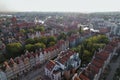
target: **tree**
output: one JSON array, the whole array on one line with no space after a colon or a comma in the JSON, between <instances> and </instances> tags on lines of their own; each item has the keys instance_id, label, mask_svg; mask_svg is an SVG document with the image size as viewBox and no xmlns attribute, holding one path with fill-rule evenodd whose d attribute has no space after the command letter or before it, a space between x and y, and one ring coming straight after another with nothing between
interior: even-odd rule
<instances>
[{"instance_id":1,"label":"tree","mask_svg":"<svg viewBox=\"0 0 120 80\"><path fill-rule=\"evenodd\" d=\"M46 48L45 44L43 43L36 43L34 46L35 49L38 49L42 48L42 49Z\"/></svg>"},{"instance_id":2,"label":"tree","mask_svg":"<svg viewBox=\"0 0 120 80\"><path fill-rule=\"evenodd\" d=\"M27 44L26 46L25 44L25 49L29 51L34 51L34 45L32 44Z\"/></svg>"},{"instance_id":3,"label":"tree","mask_svg":"<svg viewBox=\"0 0 120 80\"><path fill-rule=\"evenodd\" d=\"M20 32L21 33L25 34L27 32L23 29L21 29Z\"/></svg>"},{"instance_id":4,"label":"tree","mask_svg":"<svg viewBox=\"0 0 120 80\"><path fill-rule=\"evenodd\" d=\"M20 55L21 51L22 53L23 48L21 44L22 43L9 43L8 45L7 43L6 49L8 53L9 58L10 57L14 57Z\"/></svg>"},{"instance_id":5,"label":"tree","mask_svg":"<svg viewBox=\"0 0 120 80\"><path fill-rule=\"evenodd\" d=\"M67 36L71 36L72 32L67 32Z\"/></svg>"},{"instance_id":6,"label":"tree","mask_svg":"<svg viewBox=\"0 0 120 80\"><path fill-rule=\"evenodd\" d=\"M59 40L61 39L66 40L67 35L65 33L61 33L58 37L58 41Z\"/></svg>"},{"instance_id":7,"label":"tree","mask_svg":"<svg viewBox=\"0 0 120 80\"><path fill-rule=\"evenodd\" d=\"M80 53L81 49L81 45L78 46L71 49L72 50L78 53Z\"/></svg>"},{"instance_id":8,"label":"tree","mask_svg":"<svg viewBox=\"0 0 120 80\"><path fill-rule=\"evenodd\" d=\"M27 44L34 44L35 42L35 40L31 38L28 39L24 42Z\"/></svg>"},{"instance_id":9,"label":"tree","mask_svg":"<svg viewBox=\"0 0 120 80\"><path fill-rule=\"evenodd\" d=\"M48 43L51 42L56 42L57 41L55 37L54 36L50 36L50 38L49 36L47 41Z\"/></svg>"},{"instance_id":10,"label":"tree","mask_svg":"<svg viewBox=\"0 0 120 80\"><path fill-rule=\"evenodd\" d=\"M48 46L51 47L49 46L54 46L55 44L55 42L50 42Z\"/></svg>"},{"instance_id":11,"label":"tree","mask_svg":"<svg viewBox=\"0 0 120 80\"><path fill-rule=\"evenodd\" d=\"M38 26L34 29L37 31L45 31L45 30L43 26Z\"/></svg>"},{"instance_id":12,"label":"tree","mask_svg":"<svg viewBox=\"0 0 120 80\"><path fill-rule=\"evenodd\" d=\"M83 63L83 59L84 51L84 47L85 46L81 45L81 50L80 48L79 56L81 60L81 67Z\"/></svg>"},{"instance_id":13,"label":"tree","mask_svg":"<svg viewBox=\"0 0 120 80\"><path fill-rule=\"evenodd\" d=\"M47 37L44 37L44 36L40 38L40 42L46 44L47 44Z\"/></svg>"},{"instance_id":14,"label":"tree","mask_svg":"<svg viewBox=\"0 0 120 80\"><path fill-rule=\"evenodd\" d=\"M57 39L54 36L51 36L47 38L47 47L49 47L50 46L50 43L53 44L53 41L55 43L57 42ZM52 42L52 43L51 42Z\"/></svg>"},{"instance_id":15,"label":"tree","mask_svg":"<svg viewBox=\"0 0 120 80\"><path fill-rule=\"evenodd\" d=\"M35 37L34 40L35 43L41 42L41 38Z\"/></svg>"},{"instance_id":16,"label":"tree","mask_svg":"<svg viewBox=\"0 0 120 80\"><path fill-rule=\"evenodd\" d=\"M98 40L102 43L108 44L107 43L109 42L108 38L104 35L101 35L100 38L100 40Z\"/></svg>"},{"instance_id":17,"label":"tree","mask_svg":"<svg viewBox=\"0 0 120 80\"><path fill-rule=\"evenodd\" d=\"M0 54L0 63L3 63L5 60L5 58L3 54Z\"/></svg>"},{"instance_id":18,"label":"tree","mask_svg":"<svg viewBox=\"0 0 120 80\"><path fill-rule=\"evenodd\" d=\"M83 30L81 25L79 28L79 34L83 33Z\"/></svg>"},{"instance_id":19,"label":"tree","mask_svg":"<svg viewBox=\"0 0 120 80\"><path fill-rule=\"evenodd\" d=\"M90 62L92 57L91 58L91 54L88 50L84 50L83 59L83 60L85 63L89 63Z\"/></svg>"},{"instance_id":20,"label":"tree","mask_svg":"<svg viewBox=\"0 0 120 80\"><path fill-rule=\"evenodd\" d=\"M34 31L34 29L28 29L29 34L30 33L33 33Z\"/></svg>"},{"instance_id":21,"label":"tree","mask_svg":"<svg viewBox=\"0 0 120 80\"><path fill-rule=\"evenodd\" d=\"M78 32L76 30L72 30L68 32L67 35L67 36L71 36L72 34L76 34Z\"/></svg>"},{"instance_id":22,"label":"tree","mask_svg":"<svg viewBox=\"0 0 120 80\"><path fill-rule=\"evenodd\" d=\"M85 57L90 56L91 56L91 54L88 50L84 50L84 56L87 56Z\"/></svg>"}]
</instances>

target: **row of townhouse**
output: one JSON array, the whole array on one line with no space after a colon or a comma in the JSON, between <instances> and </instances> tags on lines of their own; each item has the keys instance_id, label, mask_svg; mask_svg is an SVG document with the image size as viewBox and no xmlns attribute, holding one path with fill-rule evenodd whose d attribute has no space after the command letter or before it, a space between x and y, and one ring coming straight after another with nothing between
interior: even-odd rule
<instances>
[{"instance_id":1,"label":"row of townhouse","mask_svg":"<svg viewBox=\"0 0 120 80\"><path fill-rule=\"evenodd\" d=\"M26 54L21 56L22 57L18 57L11 61L10 59L9 61L4 63L4 69L5 67L4 71L8 80L9 80L17 76L18 75L22 75L23 73L28 71L33 68L33 67L38 65L41 64L47 60L51 59L57 56L60 51L63 51L69 48L70 46L73 47L77 44L83 41L84 40L83 38L88 34L83 35L85 36L80 36L78 33L77 35L73 35L68 39L66 41L62 40L58 41L58 43L54 46L41 50L43 51L38 51L34 53L32 52L28 53L30 52L26 52ZM12 66L11 64L12 62ZM26 64L26 68L25 66Z\"/></svg>"},{"instance_id":2,"label":"row of townhouse","mask_svg":"<svg viewBox=\"0 0 120 80\"><path fill-rule=\"evenodd\" d=\"M78 75L77 73L73 76L72 80L99 80L100 76L105 70L105 69L114 55L116 55L116 49L119 49L120 47L120 40L114 40L116 39L112 40L109 44L104 47L104 49L98 50L100 51L94 54L96 55L94 55L92 60L85 69L83 69Z\"/></svg>"},{"instance_id":3,"label":"row of townhouse","mask_svg":"<svg viewBox=\"0 0 120 80\"><path fill-rule=\"evenodd\" d=\"M18 76L19 75L21 75L28 71L34 67L35 67L41 64L46 61L51 59L57 56L60 51L65 50L68 48L69 48L69 41L60 40L56 45L48 48L42 49L44 50L39 50L34 53L35 52L30 52L26 51L25 55L21 55L20 57L16 57L13 61L13 59L11 59L7 62L4 62L3 68L5 69L0 71L3 73L5 74L3 75L0 74L0 79L3 80L5 80L1 77L6 76L8 80L10 80Z\"/></svg>"},{"instance_id":4,"label":"row of townhouse","mask_svg":"<svg viewBox=\"0 0 120 80\"><path fill-rule=\"evenodd\" d=\"M70 50L65 50L67 51L62 51L55 60L50 60L46 65L44 69L45 69L45 75L47 76L52 80L60 80L64 77L66 78L64 79L68 79L66 80L70 79L71 74L70 76L71 72L72 73L80 66L81 62L80 57L79 59L79 54L75 52Z\"/></svg>"},{"instance_id":5,"label":"row of townhouse","mask_svg":"<svg viewBox=\"0 0 120 80\"><path fill-rule=\"evenodd\" d=\"M0 80L5 80L1 78L3 77L1 76L6 76L7 78L7 80L10 80L18 76L19 75L25 74L24 73L29 71L35 67L37 67L38 65L38 68L40 64L44 63L45 61L50 59L56 56L59 52L59 47L55 46L54 46L47 48L42 51L39 50L39 51L36 50L35 54L34 52L30 52L26 51L25 55L21 55L20 57L17 57L14 59L11 58L9 61L5 61L2 68L3 69L2 71L6 74L4 75L0 75Z\"/></svg>"},{"instance_id":6,"label":"row of townhouse","mask_svg":"<svg viewBox=\"0 0 120 80\"><path fill-rule=\"evenodd\" d=\"M71 48L76 46L81 43L87 38L91 37L91 36L95 34L93 33L91 33L90 30L85 30L87 31L83 31L85 32L81 34L75 34L70 37L69 37L68 41L69 39L69 47Z\"/></svg>"}]
</instances>

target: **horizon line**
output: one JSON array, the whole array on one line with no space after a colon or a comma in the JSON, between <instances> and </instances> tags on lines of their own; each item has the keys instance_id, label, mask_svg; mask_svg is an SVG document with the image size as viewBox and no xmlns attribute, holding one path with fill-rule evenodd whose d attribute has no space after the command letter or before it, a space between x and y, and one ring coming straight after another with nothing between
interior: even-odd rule
<instances>
[{"instance_id":1,"label":"horizon line","mask_svg":"<svg viewBox=\"0 0 120 80\"><path fill-rule=\"evenodd\" d=\"M97 11L93 12L95 11L91 12L93 11L89 12L90 11L87 12L83 11L85 12L73 11L0 11L0 13L20 13L27 12L25 13L30 13L34 12L32 13L36 12L37 14L37 12L46 13L81 13L85 14L98 13L120 13L120 11Z\"/></svg>"}]
</instances>

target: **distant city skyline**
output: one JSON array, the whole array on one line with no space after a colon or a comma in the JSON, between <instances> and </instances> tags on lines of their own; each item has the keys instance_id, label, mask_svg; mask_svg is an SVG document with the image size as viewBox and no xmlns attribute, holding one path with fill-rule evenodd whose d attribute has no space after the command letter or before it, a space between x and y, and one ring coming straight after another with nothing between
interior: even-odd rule
<instances>
[{"instance_id":1,"label":"distant city skyline","mask_svg":"<svg viewBox=\"0 0 120 80\"><path fill-rule=\"evenodd\" d=\"M13 12L11 11L18 12L22 12L27 11L31 12L34 11L49 12L49 11L52 12L81 12L85 13L96 12L107 12L116 11L120 11L120 4L119 6L120 1L118 0L1 0L0 3L0 12L10 12L8 11Z\"/></svg>"}]
</instances>

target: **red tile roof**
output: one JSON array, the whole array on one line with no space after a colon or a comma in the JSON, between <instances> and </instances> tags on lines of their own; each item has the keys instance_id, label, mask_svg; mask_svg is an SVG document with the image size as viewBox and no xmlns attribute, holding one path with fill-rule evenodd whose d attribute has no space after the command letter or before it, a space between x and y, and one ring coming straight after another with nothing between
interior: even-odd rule
<instances>
[{"instance_id":1,"label":"red tile roof","mask_svg":"<svg viewBox=\"0 0 120 80\"><path fill-rule=\"evenodd\" d=\"M79 78L83 80L91 80L89 78L82 74L80 74Z\"/></svg>"},{"instance_id":2,"label":"red tile roof","mask_svg":"<svg viewBox=\"0 0 120 80\"><path fill-rule=\"evenodd\" d=\"M99 72L99 68L91 64L89 64L87 70L91 71L94 75L98 73Z\"/></svg>"},{"instance_id":3,"label":"red tile roof","mask_svg":"<svg viewBox=\"0 0 120 80\"><path fill-rule=\"evenodd\" d=\"M67 63L68 59L70 59L70 55L71 56L76 53L70 50L69 50L65 52L63 52L60 54L60 58L59 59L60 63L65 64L66 61Z\"/></svg>"},{"instance_id":4,"label":"red tile roof","mask_svg":"<svg viewBox=\"0 0 120 80\"><path fill-rule=\"evenodd\" d=\"M104 61L108 58L109 54L107 51L103 51L98 53L95 55L98 59L99 58Z\"/></svg>"},{"instance_id":5,"label":"red tile roof","mask_svg":"<svg viewBox=\"0 0 120 80\"><path fill-rule=\"evenodd\" d=\"M111 52L113 51L114 47L110 45L106 45L108 46L105 46L105 50Z\"/></svg>"},{"instance_id":6,"label":"red tile roof","mask_svg":"<svg viewBox=\"0 0 120 80\"><path fill-rule=\"evenodd\" d=\"M100 33L105 33L109 32L109 29L107 28L101 28L99 29Z\"/></svg>"},{"instance_id":7,"label":"red tile roof","mask_svg":"<svg viewBox=\"0 0 120 80\"><path fill-rule=\"evenodd\" d=\"M46 68L50 71L52 71L53 67L54 69L55 63L53 60L51 60L46 64Z\"/></svg>"},{"instance_id":8,"label":"red tile roof","mask_svg":"<svg viewBox=\"0 0 120 80\"><path fill-rule=\"evenodd\" d=\"M101 67L105 64L104 63L109 56L110 54L109 48L110 50L115 48L113 46L115 45L112 46L110 42L103 50L95 54L95 55L92 61L91 60L91 64L90 62L89 64L83 72L82 70L82 73L80 75L80 79L85 80L87 79L85 78L89 79L94 78L95 74L99 74L98 73L100 69L101 68L103 68ZM112 45L114 43L112 40ZM116 43L115 42L115 44L116 44Z\"/></svg>"},{"instance_id":9,"label":"red tile roof","mask_svg":"<svg viewBox=\"0 0 120 80\"><path fill-rule=\"evenodd\" d=\"M100 68L104 65L101 63L100 63L94 59L91 63L92 64L99 68Z\"/></svg>"}]
</instances>

